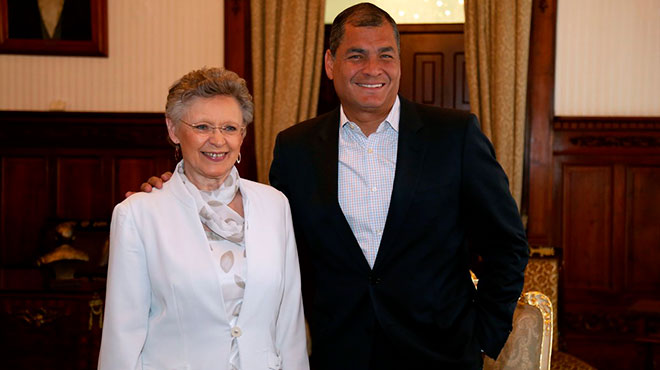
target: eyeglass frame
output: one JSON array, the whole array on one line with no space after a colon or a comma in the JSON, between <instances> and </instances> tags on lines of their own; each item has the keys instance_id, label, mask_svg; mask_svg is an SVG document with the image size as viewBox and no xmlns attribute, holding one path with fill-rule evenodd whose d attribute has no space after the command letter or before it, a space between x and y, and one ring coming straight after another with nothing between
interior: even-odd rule
<instances>
[{"instance_id":1,"label":"eyeglass frame","mask_svg":"<svg viewBox=\"0 0 660 370\"><path fill-rule=\"evenodd\" d=\"M240 124L236 135L235 135L224 130L228 127L234 127L230 124L226 124L222 126L218 127L207 122L200 122L195 125L187 122L182 119L178 120L183 123L192 129L195 134L199 135L203 135L209 137L216 131L214 130L219 130L220 134L225 138L236 137L245 133L246 127ZM199 126L203 126L201 125L206 125L210 127L210 131L200 131Z\"/></svg>"}]
</instances>

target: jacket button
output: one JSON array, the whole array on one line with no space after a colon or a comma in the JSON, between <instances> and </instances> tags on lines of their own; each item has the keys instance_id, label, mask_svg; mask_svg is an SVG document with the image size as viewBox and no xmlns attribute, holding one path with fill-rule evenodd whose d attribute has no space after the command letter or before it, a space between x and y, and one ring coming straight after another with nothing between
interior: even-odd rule
<instances>
[{"instance_id":1,"label":"jacket button","mask_svg":"<svg viewBox=\"0 0 660 370\"><path fill-rule=\"evenodd\" d=\"M231 329L231 333L232 337L239 337L243 334L242 333L241 329L237 326L236 326Z\"/></svg>"},{"instance_id":2,"label":"jacket button","mask_svg":"<svg viewBox=\"0 0 660 370\"><path fill-rule=\"evenodd\" d=\"M381 279L370 274L369 279L371 285L376 285L380 283L381 281Z\"/></svg>"}]
</instances>

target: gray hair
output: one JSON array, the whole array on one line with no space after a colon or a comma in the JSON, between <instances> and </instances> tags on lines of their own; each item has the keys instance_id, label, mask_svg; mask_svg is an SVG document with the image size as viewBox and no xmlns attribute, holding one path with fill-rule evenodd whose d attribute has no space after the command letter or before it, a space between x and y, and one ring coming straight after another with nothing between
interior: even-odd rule
<instances>
[{"instance_id":1,"label":"gray hair","mask_svg":"<svg viewBox=\"0 0 660 370\"><path fill-rule=\"evenodd\" d=\"M253 121L254 105L252 97L247 88L245 80L239 77L236 73L220 67L214 68L209 68L205 67L199 70L193 70L182 77L178 80L170 87L166 103L165 116L170 119L174 123L178 123L185 114L191 101L198 97L209 98L216 96L230 96L235 98L239 104L242 113L243 123L246 126Z\"/></svg>"},{"instance_id":2,"label":"gray hair","mask_svg":"<svg viewBox=\"0 0 660 370\"><path fill-rule=\"evenodd\" d=\"M389 23L393 29L398 51L400 52L400 37L397 25L391 16L384 10L370 3L360 3L343 10L340 14L335 17L331 28L329 42L329 48L333 57L334 57L337 49L342 40L345 33L345 24L348 23L355 27L377 27L382 26L385 21Z\"/></svg>"}]
</instances>

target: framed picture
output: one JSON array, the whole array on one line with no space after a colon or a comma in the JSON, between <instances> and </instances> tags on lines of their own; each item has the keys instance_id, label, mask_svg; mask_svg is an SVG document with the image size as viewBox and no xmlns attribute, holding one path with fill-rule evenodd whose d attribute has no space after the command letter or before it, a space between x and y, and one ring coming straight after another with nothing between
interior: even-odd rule
<instances>
[{"instance_id":1,"label":"framed picture","mask_svg":"<svg viewBox=\"0 0 660 370\"><path fill-rule=\"evenodd\" d=\"M59 55L72 56L108 56L107 7L107 0L0 0L0 53L14 54Z\"/></svg>"}]
</instances>

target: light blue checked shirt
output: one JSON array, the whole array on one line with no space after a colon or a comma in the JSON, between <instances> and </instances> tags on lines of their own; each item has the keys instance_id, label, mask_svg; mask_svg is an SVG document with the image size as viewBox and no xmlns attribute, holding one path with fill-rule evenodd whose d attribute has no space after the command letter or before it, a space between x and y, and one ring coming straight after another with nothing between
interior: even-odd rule
<instances>
[{"instance_id":1,"label":"light blue checked shirt","mask_svg":"<svg viewBox=\"0 0 660 370\"><path fill-rule=\"evenodd\" d=\"M385 120L381 123L376 131L367 137L355 123L349 121L341 106L340 115L338 159L338 201L345 217L364 254L367 261L372 268L376 258L387 216L392 192L396 165L400 111L400 102L397 95L394 105Z\"/></svg>"}]
</instances>

